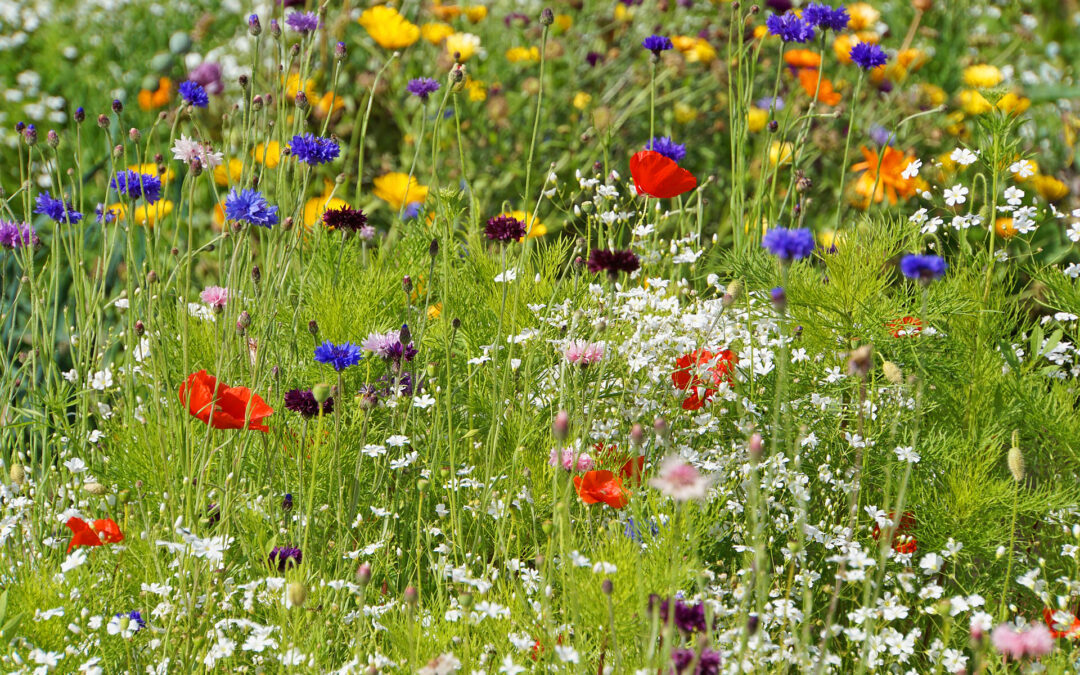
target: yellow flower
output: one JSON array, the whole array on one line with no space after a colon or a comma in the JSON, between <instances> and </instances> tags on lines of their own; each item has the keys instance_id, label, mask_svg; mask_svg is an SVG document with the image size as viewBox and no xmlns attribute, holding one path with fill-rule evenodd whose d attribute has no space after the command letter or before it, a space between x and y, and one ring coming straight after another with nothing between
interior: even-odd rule
<instances>
[{"instance_id":1,"label":"yellow flower","mask_svg":"<svg viewBox=\"0 0 1080 675\"><path fill-rule=\"evenodd\" d=\"M344 200L333 195L335 184L331 181L324 178L324 191L322 195L310 199L306 201L304 209L303 220L305 227L309 229L316 224L321 221L323 213L328 210L341 208L349 205Z\"/></svg>"},{"instance_id":2,"label":"yellow flower","mask_svg":"<svg viewBox=\"0 0 1080 675\"><path fill-rule=\"evenodd\" d=\"M715 59L717 54L714 48L704 39L692 36L674 36L672 40L674 47L684 54L687 62L692 63L698 62L705 63L709 63Z\"/></svg>"},{"instance_id":3,"label":"yellow flower","mask_svg":"<svg viewBox=\"0 0 1080 675\"><path fill-rule=\"evenodd\" d=\"M427 311L427 315L429 320L434 320L438 318L441 314L442 310L442 302L438 302L428 307Z\"/></svg>"},{"instance_id":4,"label":"yellow flower","mask_svg":"<svg viewBox=\"0 0 1080 675\"><path fill-rule=\"evenodd\" d=\"M674 114L676 122L680 124L686 124L695 121L698 116L698 111L693 107L682 102L676 102L674 106Z\"/></svg>"},{"instance_id":5,"label":"yellow flower","mask_svg":"<svg viewBox=\"0 0 1080 675\"><path fill-rule=\"evenodd\" d=\"M468 92L470 101L477 102L486 100L487 96L487 88L485 83L471 78L466 78L465 86Z\"/></svg>"},{"instance_id":6,"label":"yellow flower","mask_svg":"<svg viewBox=\"0 0 1080 675\"><path fill-rule=\"evenodd\" d=\"M141 225L152 226L163 218L172 213L174 206L171 200L161 199L151 205L141 205L135 208L133 212L133 219L136 224Z\"/></svg>"},{"instance_id":7,"label":"yellow flower","mask_svg":"<svg viewBox=\"0 0 1080 675\"><path fill-rule=\"evenodd\" d=\"M1010 239L1018 233L1017 227L1015 229L1013 218L998 218L995 223L995 231L998 236L1004 239Z\"/></svg>"},{"instance_id":8,"label":"yellow flower","mask_svg":"<svg viewBox=\"0 0 1080 675\"><path fill-rule=\"evenodd\" d=\"M256 163L264 164L269 170L274 168L280 163L280 145L278 141L271 141L267 144L258 144L252 152L252 155Z\"/></svg>"},{"instance_id":9,"label":"yellow flower","mask_svg":"<svg viewBox=\"0 0 1080 675\"><path fill-rule=\"evenodd\" d=\"M614 12L614 19L620 22L624 22L632 20L634 11L627 7L628 6L621 2L616 4Z\"/></svg>"},{"instance_id":10,"label":"yellow flower","mask_svg":"<svg viewBox=\"0 0 1080 675\"><path fill-rule=\"evenodd\" d=\"M939 86L927 83L920 84L920 95L926 98L930 105L930 107L939 106L945 103L947 99L947 95L943 88Z\"/></svg>"},{"instance_id":11,"label":"yellow flower","mask_svg":"<svg viewBox=\"0 0 1080 675\"><path fill-rule=\"evenodd\" d=\"M480 46L480 38L474 34L457 32L447 37L445 41L446 50L449 55L456 58L460 62L465 62L474 55Z\"/></svg>"},{"instance_id":12,"label":"yellow flower","mask_svg":"<svg viewBox=\"0 0 1080 675\"><path fill-rule=\"evenodd\" d=\"M517 63L525 61L530 62L540 62L540 53L538 48L534 46L532 47L515 47L507 50L505 55L508 61L512 63Z\"/></svg>"},{"instance_id":13,"label":"yellow flower","mask_svg":"<svg viewBox=\"0 0 1080 675\"><path fill-rule=\"evenodd\" d=\"M320 117L324 118L345 107L344 98L340 96L335 97L333 93L327 92L316 100L314 104L316 112Z\"/></svg>"},{"instance_id":14,"label":"yellow flower","mask_svg":"<svg viewBox=\"0 0 1080 675\"><path fill-rule=\"evenodd\" d=\"M998 109L1010 115L1019 115L1026 111L1031 105L1030 99L1019 96L1013 92L1009 92L999 99L996 105Z\"/></svg>"},{"instance_id":15,"label":"yellow flower","mask_svg":"<svg viewBox=\"0 0 1080 675\"><path fill-rule=\"evenodd\" d=\"M754 133L761 131L766 125L768 121L768 111L754 106L751 106L747 114L748 130Z\"/></svg>"},{"instance_id":16,"label":"yellow flower","mask_svg":"<svg viewBox=\"0 0 1080 675\"><path fill-rule=\"evenodd\" d=\"M848 10L850 17L848 25L849 29L856 31L864 30L876 24L880 17L880 12L868 3L864 2L857 2L848 6Z\"/></svg>"},{"instance_id":17,"label":"yellow flower","mask_svg":"<svg viewBox=\"0 0 1080 675\"><path fill-rule=\"evenodd\" d=\"M172 168L167 168L164 174L159 174L159 168L157 164L151 163L145 163L127 166L129 170L139 173L146 174L158 177L164 186L175 177L175 173Z\"/></svg>"},{"instance_id":18,"label":"yellow flower","mask_svg":"<svg viewBox=\"0 0 1080 675\"><path fill-rule=\"evenodd\" d=\"M385 49L402 49L415 43L420 37L420 28L406 19L396 9L383 5L377 5L366 10L362 13L358 21L378 44Z\"/></svg>"},{"instance_id":19,"label":"yellow flower","mask_svg":"<svg viewBox=\"0 0 1080 675\"><path fill-rule=\"evenodd\" d=\"M773 141L770 147L769 154L769 162L773 165L790 163L793 151L793 145L789 141L782 144L778 141Z\"/></svg>"},{"instance_id":20,"label":"yellow flower","mask_svg":"<svg viewBox=\"0 0 1080 675\"><path fill-rule=\"evenodd\" d=\"M580 91L575 94L572 105L579 110L584 110L591 101L593 96L585 92Z\"/></svg>"},{"instance_id":21,"label":"yellow flower","mask_svg":"<svg viewBox=\"0 0 1080 675\"><path fill-rule=\"evenodd\" d=\"M219 165L214 168L214 179L216 184L220 186L226 186L237 183L241 180L242 176L243 164L239 159L230 159L227 163Z\"/></svg>"},{"instance_id":22,"label":"yellow flower","mask_svg":"<svg viewBox=\"0 0 1080 675\"><path fill-rule=\"evenodd\" d=\"M510 217L526 223L527 227L527 237L531 239L545 235L548 231L544 224L530 214L520 210L512 210L514 211L500 213L498 217Z\"/></svg>"},{"instance_id":23,"label":"yellow flower","mask_svg":"<svg viewBox=\"0 0 1080 675\"><path fill-rule=\"evenodd\" d=\"M963 76L964 83L973 88L989 89L996 86L1002 82L1003 76L1001 72L997 67L987 64L975 64L964 69Z\"/></svg>"},{"instance_id":24,"label":"yellow flower","mask_svg":"<svg viewBox=\"0 0 1080 675\"><path fill-rule=\"evenodd\" d=\"M395 210L399 210L407 198L408 203L421 202L425 201L428 191L427 187L419 184L415 177L410 178L407 174L399 172L390 172L374 179L374 192L375 196L389 203Z\"/></svg>"},{"instance_id":25,"label":"yellow flower","mask_svg":"<svg viewBox=\"0 0 1080 675\"><path fill-rule=\"evenodd\" d=\"M464 12L469 21L475 24L487 17L488 9L485 5L473 5L465 9Z\"/></svg>"},{"instance_id":26,"label":"yellow flower","mask_svg":"<svg viewBox=\"0 0 1080 675\"><path fill-rule=\"evenodd\" d=\"M430 43L437 46L446 38L455 32L454 28L448 24L440 22L430 22L423 24L420 28L421 34L424 39Z\"/></svg>"},{"instance_id":27,"label":"yellow flower","mask_svg":"<svg viewBox=\"0 0 1080 675\"><path fill-rule=\"evenodd\" d=\"M972 89L968 89L960 92L958 98L962 109L969 115L979 115L988 112L994 108L979 92Z\"/></svg>"},{"instance_id":28,"label":"yellow flower","mask_svg":"<svg viewBox=\"0 0 1080 675\"><path fill-rule=\"evenodd\" d=\"M556 28L563 32L568 31L573 25L573 20L572 16L565 14L559 14L555 16L555 24Z\"/></svg>"},{"instance_id":29,"label":"yellow flower","mask_svg":"<svg viewBox=\"0 0 1080 675\"><path fill-rule=\"evenodd\" d=\"M833 43L834 54L841 63L848 64L852 63L850 55L850 51L859 41L852 35L846 34L842 34L837 36Z\"/></svg>"},{"instance_id":30,"label":"yellow flower","mask_svg":"<svg viewBox=\"0 0 1080 675\"><path fill-rule=\"evenodd\" d=\"M898 52L896 62L908 71L916 70L922 67L929 59L926 53L919 49L913 48L908 48Z\"/></svg>"},{"instance_id":31,"label":"yellow flower","mask_svg":"<svg viewBox=\"0 0 1080 675\"><path fill-rule=\"evenodd\" d=\"M1045 200L1052 202L1057 201L1063 198L1069 194L1069 190L1065 183L1052 176L1046 175L1038 175L1033 178L1033 183L1036 190Z\"/></svg>"},{"instance_id":32,"label":"yellow flower","mask_svg":"<svg viewBox=\"0 0 1080 675\"><path fill-rule=\"evenodd\" d=\"M952 111L947 117L950 123L946 128L947 133L959 137L967 137L968 131L965 122L965 114L961 111Z\"/></svg>"},{"instance_id":33,"label":"yellow flower","mask_svg":"<svg viewBox=\"0 0 1080 675\"><path fill-rule=\"evenodd\" d=\"M296 73L291 73L285 80L287 98L293 101L300 90L300 76ZM317 98L314 80L308 79L303 82L303 91L310 101Z\"/></svg>"},{"instance_id":34,"label":"yellow flower","mask_svg":"<svg viewBox=\"0 0 1080 675\"><path fill-rule=\"evenodd\" d=\"M822 230L818 235L818 240L820 245L824 250L829 251L835 246L839 246L843 241L845 237L843 232L837 232L831 229Z\"/></svg>"}]
</instances>

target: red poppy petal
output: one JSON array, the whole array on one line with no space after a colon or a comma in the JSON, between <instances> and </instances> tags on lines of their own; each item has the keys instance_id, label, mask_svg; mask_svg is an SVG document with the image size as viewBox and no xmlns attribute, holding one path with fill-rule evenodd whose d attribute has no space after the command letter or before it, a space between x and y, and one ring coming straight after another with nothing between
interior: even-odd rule
<instances>
[{"instance_id":1,"label":"red poppy petal","mask_svg":"<svg viewBox=\"0 0 1080 675\"><path fill-rule=\"evenodd\" d=\"M682 168L673 160L657 152L645 150L637 153L630 159L630 170L638 194L644 194L657 198L673 198L695 188L697 184L696 178L688 171Z\"/></svg>"},{"instance_id":2,"label":"red poppy petal","mask_svg":"<svg viewBox=\"0 0 1080 675\"><path fill-rule=\"evenodd\" d=\"M102 540L108 543L117 543L124 540L124 536L119 527L112 519L103 519L94 521L94 528L100 536Z\"/></svg>"}]
</instances>

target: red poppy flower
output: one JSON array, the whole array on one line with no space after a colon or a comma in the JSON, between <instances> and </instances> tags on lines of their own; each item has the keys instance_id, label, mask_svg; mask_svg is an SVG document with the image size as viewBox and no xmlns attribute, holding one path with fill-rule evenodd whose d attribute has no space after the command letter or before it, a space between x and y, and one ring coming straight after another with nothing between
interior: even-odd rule
<instances>
[{"instance_id":1,"label":"red poppy flower","mask_svg":"<svg viewBox=\"0 0 1080 675\"><path fill-rule=\"evenodd\" d=\"M1071 639L1080 638L1080 618L1073 616L1073 620L1069 626L1063 630L1059 630L1055 627L1062 625L1055 622L1053 616L1055 612L1049 608L1044 608L1043 612L1043 616L1053 638L1057 639L1063 637Z\"/></svg>"},{"instance_id":2,"label":"red poppy flower","mask_svg":"<svg viewBox=\"0 0 1080 675\"><path fill-rule=\"evenodd\" d=\"M893 534L892 546L895 551L902 554L909 554L914 553L917 549L917 541L913 533L916 527L916 520L912 512L905 512L902 516ZM874 539L878 539L880 534L880 527L875 523L872 532ZM890 521L895 515L891 512L889 515Z\"/></svg>"},{"instance_id":3,"label":"red poppy flower","mask_svg":"<svg viewBox=\"0 0 1080 675\"><path fill-rule=\"evenodd\" d=\"M689 389L689 394L682 403L683 410L699 410L717 391L709 385L718 385L725 381L730 383L734 365L738 363L738 356L732 350L724 350L717 354L704 349L700 349L680 357L676 361L677 368L672 374L672 383L678 388L685 391Z\"/></svg>"},{"instance_id":4,"label":"red poppy flower","mask_svg":"<svg viewBox=\"0 0 1080 675\"><path fill-rule=\"evenodd\" d=\"M645 456L637 456L636 458L632 458L624 463L619 472L620 477L639 485L641 484L644 471L644 466Z\"/></svg>"},{"instance_id":5,"label":"red poppy flower","mask_svg":"<svg viewBox=\"0 0 1080 675\"><path fill-rule=\"evenodd\" d=\"M629 496L622 484L622 480L610 471L604 470L587 471L583 476L574 476L573 481L578 494L584 503L591 504L602 502L617 510L623 507L629 502Z\"/></svg>"},{"instance_id":6,"label":"red poppy flower","mask_svg":"<svg viewBox=\"0 0 1080 675\"><path fill-rule=\"evenodd\" d=\"M266 432L270 429L261 421L275 411L263 399L245 387L229 387L221 383L213 376L202 370L189 376L179 389L179 398L181 403L188 406L190 414L216 429L249 429Z\"/></svg>"},{"instance_id":7,"label":"red poppy flower","mask_svg":"<svg viewBox=\"0 0 1080 675\"><path fill-rule=\"evenodd\" d=\"M892 330L892 336L895 338L915 336L920 333L923 325L920 319L910 316L906 316L898 320L889 322L886 326Z\"/></svg>"},{"instance_id":8,"label":"red poppy flower","mask_svg":"<svg viewBox=\"0 0 1080 675\"><path fill-rule=\"evenodd\" d=\"M104 543L117 543L124 540L124 536L117 525L112 519L102 519L94 521L93 524L73 516L66 523L67 527L72 531L73 535L66 552L70 553L75 548L81 546L100 546Z\"/></svg>"},{"instance_id":9,"label":"red poppy flower","mask_svg":"<svg viewBox=\"0 0 1080 675\"><path fill-rule=\"evenodd\" d=\"M688 171L682 168L673 160L655 151L644 150L633 155L630 161L630 169L637 193L663 199L676 197L695 188L697 184L696 178Z\"/></svg>"}]
</instances>

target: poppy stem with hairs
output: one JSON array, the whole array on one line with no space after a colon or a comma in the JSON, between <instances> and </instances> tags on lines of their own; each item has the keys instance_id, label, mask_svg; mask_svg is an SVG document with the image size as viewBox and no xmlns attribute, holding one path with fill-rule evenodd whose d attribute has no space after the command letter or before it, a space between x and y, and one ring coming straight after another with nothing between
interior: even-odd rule
<instances>
[{"instance_id":1,"label":"poppy stem with hairs","mask_svg":"<svg viewBox=\"0 0 1080 675\"><path fill-rule=\"evenodd\" d=\"M371 87L357 144L358 151L356 183L353 204L359 204L363 175L364 151L364 143L374 97L380 80L387 68L398 56L398 52L394 52L378 72ZM359 107L356 115L359 119Z\"/></svg>"},{"instance_id":2,"label":"poppy stem with hairs","mask_svg":"<svg viewBox=\"0 0 1080 675\"><path fill-rule=\"evenodd\" d=\"M846 172L852 134L856 124L856 116L858 108L858 99L861 89L864 77L864 72L860 69L858 78L853 93L851 104L851 111L845 141L845 145L840 166L839 193L837 200L837 207L835 219L835 230L839 231L844 203L844 179Z\"/></svg>"}]
</instances>

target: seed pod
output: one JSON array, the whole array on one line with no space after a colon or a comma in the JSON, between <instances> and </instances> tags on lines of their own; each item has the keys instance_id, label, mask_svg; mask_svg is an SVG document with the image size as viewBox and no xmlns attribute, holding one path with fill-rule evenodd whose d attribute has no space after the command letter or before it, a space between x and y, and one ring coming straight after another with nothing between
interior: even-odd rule
<instances>
[{"instance_id":1,"label":"seed pod","mask_svg":"<svg viewBox=\"0 0 1080 675\"><path fill-rule=\"evenodd\" d=\"M107 488L102 484L95 482L88 482L83 485L83 488L89 493L96 496L101 496L107 493Z\"/></svg>"},{"instance_id":2,"label":"seed pod","mask_svg":"<svg viewBox=\"0 0 1080 675\"><path fill-rule=\"evenodd\" d=\"M290 606L299 607L303 605L307 598L307 590L303 583L297 582L292 582L288 588L288 598Z\"/></svg>"},{"instance_id":3,"label":"seed pod","mask_svg":"<svg viewBox=\"0 0 1080 675\"><path fill-rule=\"evenodd\" d=\"M1014 431L1012 437L1012 446L1009 451L1007 457L1007 466L1015 481L1019 482L1023 481L1025 474L1025 463L1019 445L1019 440L1018 431Z\"/></svg>"},{"instance_id":4,"label":"seed pod","mask_svg":"<svg viewBox=\"0 0 1080 675\"><path fill-rule=\"evenodd\" d=\"M16 463L11 466L9 473L10 478L13 484L18 485L22 485L25 481L25 471L23 465Z\"/></svg>"},{"instance_id":5,"label":"seed pod","mask_svg":"<svg viewBox=\"0 0 1080 675\"><path fill-rule=\"evenodd\" d=\"M903 378L901 369L894 363L890 361L884 361L882 365L882 370L886 380L893 384L901 384Z\"/></svg>"}]
</instances>

